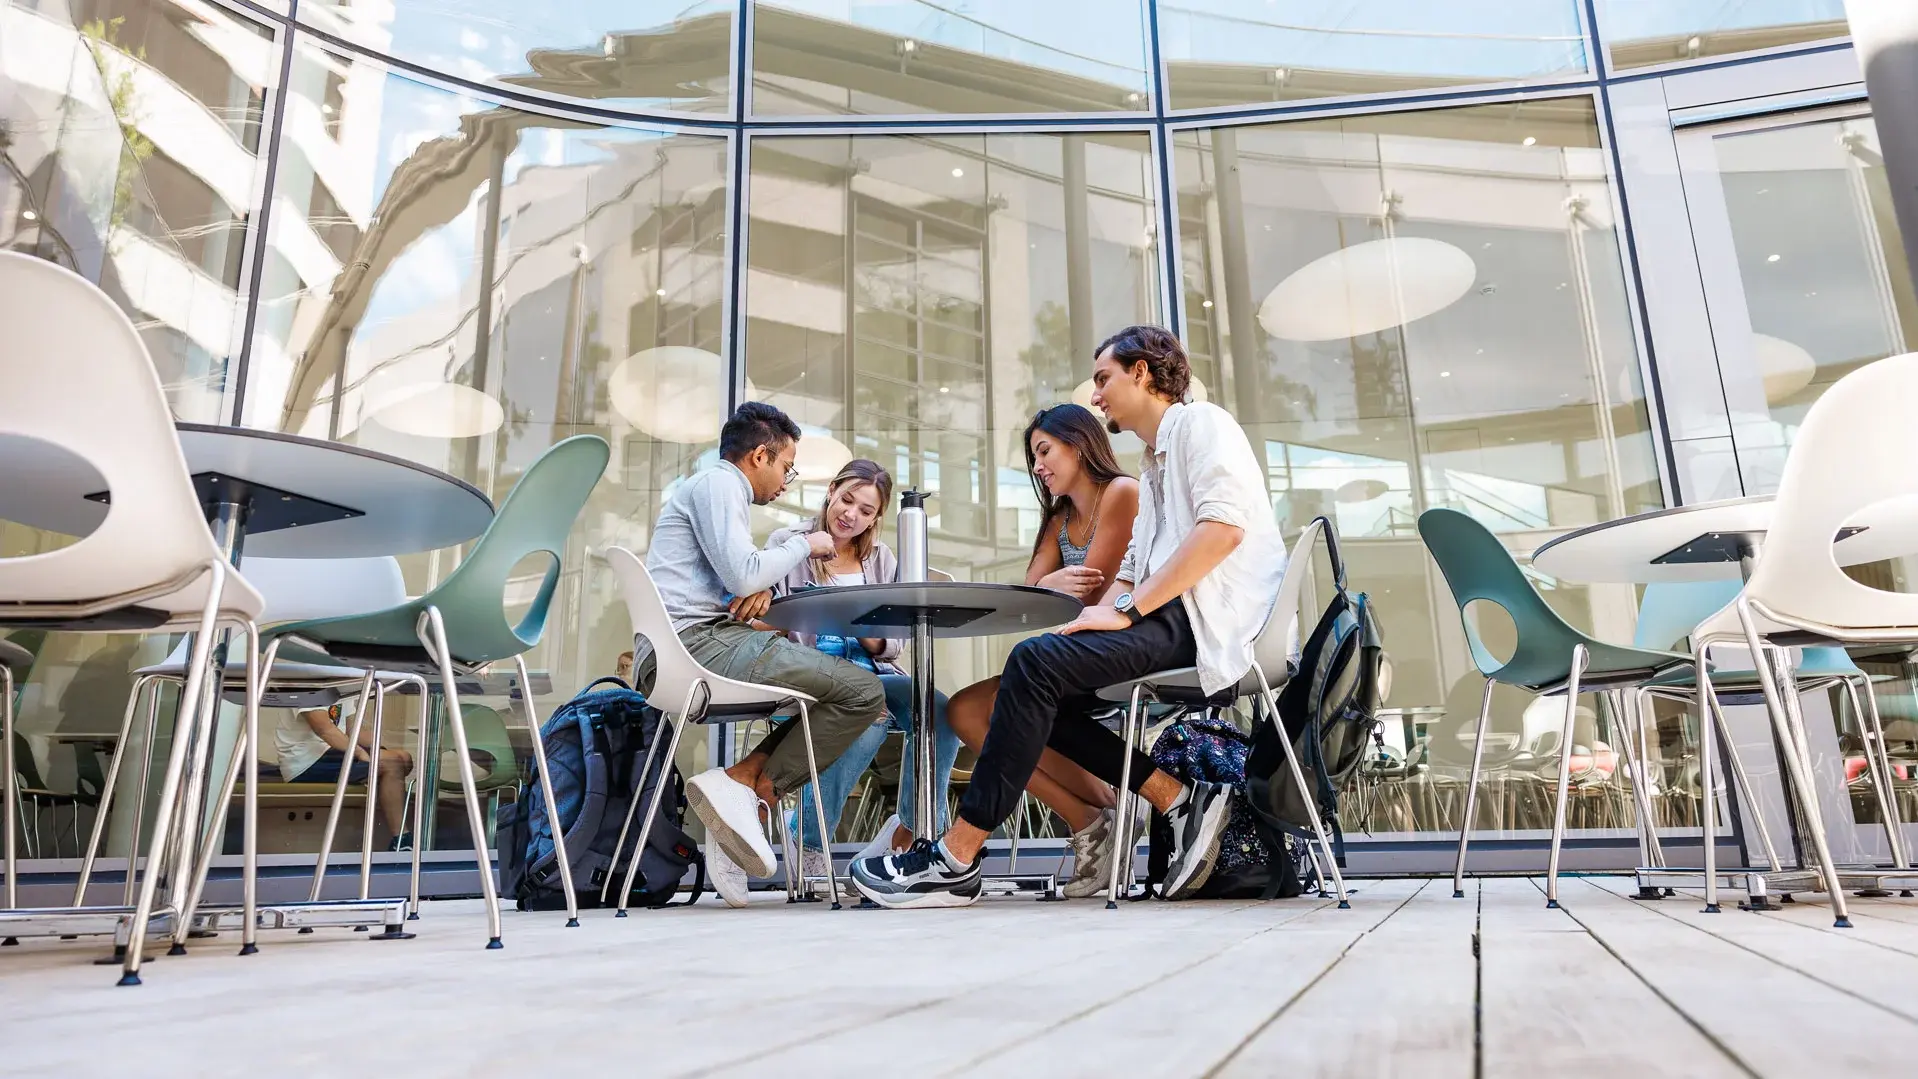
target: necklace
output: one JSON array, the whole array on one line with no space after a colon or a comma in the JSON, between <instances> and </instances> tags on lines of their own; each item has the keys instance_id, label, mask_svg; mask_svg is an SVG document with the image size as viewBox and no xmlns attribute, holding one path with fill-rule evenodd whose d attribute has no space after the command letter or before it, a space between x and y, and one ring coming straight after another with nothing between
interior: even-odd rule
<instances>
[{"instance_id":1,"label":"necklace","mask_svg":"<svg viewBox=\"0 0 1918 1079\"><path fill-rule=\"evenodd\" d=\"M1066 535L1067 542L1076 548L1088 547L1096 534L1098 514L1106 485L1100 485L1096 490L1087 531L1083 542L1074 538L1072 534L1072 526L1075 516L1072 505L1069 500L1062 526Z\"/></svg>"}]
</instances>

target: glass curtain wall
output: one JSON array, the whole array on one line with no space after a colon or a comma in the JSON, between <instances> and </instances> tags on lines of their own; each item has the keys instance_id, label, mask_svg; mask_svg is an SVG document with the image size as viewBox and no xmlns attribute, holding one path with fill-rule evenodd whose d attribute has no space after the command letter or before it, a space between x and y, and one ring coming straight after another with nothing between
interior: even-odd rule
<instances>
[{"instance_id":1,"label":"glass curtain wall","mask_svg":"<svg viewBox=\"0 0 1918 1079\"><path fill-rule=\"evenodd\" d=\"M1234 411L1266 461L1275 511L1288 535L1322 514L1335 521L1352 575L1377 601L1396 674L1389 705L1406 717L1389 735L1406 761L1427 765L1391 787L1373 831L1455 830L1461 765L1467 765L1483 682L1471 662L1450 595L1417 536L1417 515L1434 506L1466 511L1500 535L1517 556L1569 529L1660 506L1662 500L1593 103L1584 97L1478 107L1178 131L1174 140L1187 345L1216 379L1213 398ZM1511 752L1490 757L1502 792L1483 827L1540 828L1539 799L1504 778L1540 779L1563 718L1517 694L1495 697L1494 728ZM1561 615L1607 639L1630 639L1636 602L1632 588L1564 584L1533 574L1535 584ZM1602 806L1614 827L1627 806L1622 786Z\"/></svg>"},{"instance_id":2,"label":"glass curtain wall","mask_svg":"<svg viewBox=\"0 0 1918 1079\"><path fill-rule=\"evenodd\" d=\"M1416 513L1441 504L1474 513L1520 557L1563 530L1662 503L1596 87L1613 69L1826 42L1844 32L1838 0L1488 2L747 0L556 4L191 0L0 0L0 245L70 266L113 295L138 325L178 418L332 438L444 469L500 500L546 446L577 432L607 437L614 457L569 541L547 636L529 659L542 712L613 668L631 633L602 552L615 543L643 552L663 498L709 461L725 410L741 392L785 406L810 432L802 483L754 519L761 534L813 512L832 468L853 454L878 458L905 484L933 490L934 563L964 580L1019 580L1038 526L1018 436L1037 407L1074 398L1098 340L1125 323L1160 320L1185 334L1204 393L1236 414L1267 461L1274 514L1289 534L1320 513L1339 523L1356 577L1379 600L1399 674L1386 736L1404 782L1368 772L1356 835L1454 828L1477 688L1449 596L1415 539ZM1889 240L1825 251L1867 219L1889 236L1868 119L1819 130L1724 138L1719 148L1758 330L1812 354L1814 379L1758 416L1781 447L1819 384L1910 339ZM12 633L38 656L19 696L26 760L48 789L93 792L134 668L165 656L177 639ZM1491 828L1532 828L1551 715L1499 697ZM509 798L526 744L503 680L469 689L486 784ZM1604 638L1631 636L1632 592L1534 578L1556 609ZM1583 827L1630 823L1607 757L1608 716L1580 729ZM941 643L942 689L996 673L1011 640ZM1798 274L1839 275L1853 298L1807 330ZM460 563L458 547L401 559L409 591L424 592ZM0 522L0 554L31 553L69 540ZM1783 183L1824 214L1812 223L1761 209ZM1661 747L1678 776L1694 732L1671 719ZM307 851L316 836L269 832L279 852ZM510 603L527 604L542 567L526 565ZM440 847L472 842L451 812ZM388 738L423 720L409 705Z\"/></svg>"}]
</instances>

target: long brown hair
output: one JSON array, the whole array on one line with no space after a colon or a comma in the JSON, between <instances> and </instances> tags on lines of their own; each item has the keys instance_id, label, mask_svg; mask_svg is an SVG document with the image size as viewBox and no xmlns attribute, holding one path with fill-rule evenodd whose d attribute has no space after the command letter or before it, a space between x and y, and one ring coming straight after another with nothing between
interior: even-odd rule
<instances>
[{"instance_id":1,"label":"long brown hair","mask_svg":"<svg viewBox=\"0 0 1918 1079\"><path fill-rule=\"evenodd\" d=\"M1035 415L1025 430L1023 444L1029 477L1042 512L1041 525L1034 549L1036 554L1045 540L1049 524L1069 499L1053 496L1034 473L1036 462L1032 448L1032 436L1039 430L1073 449L1079 459L1081 468L1090 474L1098 488L1102 489L1113 480L1127 475L1118 462L1106 430L1090 410L1075 403L1065 403L1042 409Z\"/></svg>"},{"instance_id":2,"label":"long brown hair","mask_svg":"<svg viewBox=\"0 0 1918 1079\"><path fill-rule=\"evenodd\" d=\"M869 484L875 487L879 496L879 512L868 529L853 540L854 549L862 565L871 556L892 490L892 477L883 466L869 459L855 458L845 464L830 482L819 512L812 523L812 531L824 530L833 501L847 484ZM822 568L832 557L813 560L814 581L823 580Z\"/></svg>"}]
</instances>

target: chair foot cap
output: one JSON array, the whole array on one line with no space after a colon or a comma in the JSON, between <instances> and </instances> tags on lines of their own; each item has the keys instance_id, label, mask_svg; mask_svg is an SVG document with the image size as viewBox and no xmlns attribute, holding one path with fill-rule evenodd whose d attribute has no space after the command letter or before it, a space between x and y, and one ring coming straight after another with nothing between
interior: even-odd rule
<instances>
[{"instance_id":1,"label":"chair foot cap","mask_svg":"<svg viewBox=\"0 0 1918 1079\"><path fill-rule=\"evenodd\" d=\"M1556 899L1548 899L1546 906L1549 909L1561 909L1559 901Z\"/></svg>"},{"instance_id":2,"label":"chair foot cap","mask_svg":"<svg viewBox=\"0 0 1918 1079\"><path fill-rule=\"evenodd\" d=\"M1846 929L1852 928L1852 924L1848 918L1844 917L1839 917L1834 922L1834 927Z\"/></svg>"},{"instance_id":3,"label":"chair foot cap","mask_svg":"<svg viewBox=\"0 0 1918 1079\"><path fill-rule=\"evenodd\" d=\"M578 928L581 924L577 917L573 917L568 920L565 927L570 928Z\"/></svg>"},{"instance_id":4,"label":"chair foot cap","mask_svg":"<svg viewBox=\"0 0 1918 1079\"><path fill-rule=\"evenodd\" d=\"M1465 894L1463 890L1459 888L1455 888L1452 894L1452 898L1459 899L1464 898Z\"/></svg>"},{"instance_id":5,"label":"chair foot cap","mask_svg":"<svg viewBox=\"0 0 1918 1079\"><path fill-rule=\"evenodd\" d=\"M143 984L139 975L134 973L127 973L115 984L120 987L137 986Z\"/></svg>"},{"instance_id":6,"label":"chair foot cap","mask_svg":"<svg viewBox=\"0 0 1918 1079\"><path fill-rule=\"evenodd\" d=\"M416 911L408 914L406 920L411 921L419 920L420 916L418 912Z\"/></svg>"},{"instance_id":7,"label":"chair foot cap","mask_svg":"<svg viewBox=\"0 0 1918 1079\"><path fill-rule=\"evenodd\" d=\"M369 932L369 927L364 925L354 926L354 932L361 933Z\"/></svg>"},{"instance_id":8,"label":"chair foot cap","mask_svg":"<svg viewBox=\"0 0 1918 1079\"><path fill-rule=\"evenodd\" d=\"M387 927L382 933L369 937L369 940L405 940L416 939L417 934L402 931L397 927Z\"/></svg>"},{"instance_id":9,"label":"chair foot cap","mask_svg":"<svg viewBox=\"0 0 1918 1079\"><path fill-rule=\"evenodd\" d=\"M3 940L5 941L0 941L0 946L10 947L19 945L19 941L17 937L8 937Z\"/></svg>"},{"instance_id":10,"label":"chair foot cap","mask_svg":"<svg viewBox=\"0 0 1918 1079\"><path fill-rule=\"evenodd\" d=\"M1721 909L1720 904L1708 904L1702 909L1701 913L1714 914L1721 913Z\"/></svg>"},{"instance_id":11,"label":"chair foot cap","mask_svg":"<svg viewBox=\"0 0 1918 1079\"><path fill-rule=\"evenodd\" d=\"M1105 909L1110 910L1114 910L1118 909L1118 905L1115 900L1108 899L1105 906Z\"/></svg>"},{"instance_id":12,"label":"chair foot cap","mask_svg":"<svg viewBox=\"0 0 1918 1079\"><path fill-rule=\"evenodd\" d=\"M170 957L182 956L187 954L187 949L183 944L175 943L168 950L166 954Z\"/></svg>"},{"instance_id":13,"label":"chair foot cap","mask_svg":"<svg viewBox=\"0 0 1918 1079\"><path fill-rule=\"evenodd\" d=\"M615 917L623 919L628 917L627 909L621 908L616 910Z\"/></svg>"},{"instance_id":14,"label":"chair foot cap","mask_svg":"<svg viewBox=\"0 0 1918 1079\"><path fill-rule=\"evenodd\" d=\"M255 943L245 943L237 954L240 956L247 956L259 953L259 946Z\"/></svg>"},{"instance_id":15,"label":"chair foot cap","mask_svg":"<svg viewBox=\"0 0 1918 1079\"><path fill-rule=\"evenodd\" d=\"M1338 904L1337 909L1346 910L1352 909L1349 900L1341 899Z\"/></svg>"},{"instance_id":16,"label":"chair foot cap","mask_svg":"<svg viewBox=\"0 0 1918 1079\"><path fill-rule=\"evenodd\" d=\"M314 931L313 927L304 927L298 930L298 935L311 935Z\"/></svg>"},{"instance_id":17,"label":"chair foot cap","mask_svg":"<svg viewBox=\"0 0 1918 1079\"><path fill-rule=\"evenodd\" d=\"M486 950L499 950L503 948L503 944L500 937L491 937L486 946Z\"/></svg>"},{"instance_id":18,"label":"chair foot cap","mask_svg":"<svg viewBox=\"0 0 1918 1079\"><path fill-rule=\"evenodd\" d=\"M831 904L830 909L835 911L844 909L841 903L836 901Z\"/></svg>"},{"instance_id":19,"label":"chair foot cap","mask_svg":"<svg viewBox=\"0 0 1918 1079\"><path fill-rule=\"evenodd\" d=\"M1674 889L1670 888L1664 888L1662 892L1664 897L1675 897L1676 893Z\"/></svg>"}]
</instances>

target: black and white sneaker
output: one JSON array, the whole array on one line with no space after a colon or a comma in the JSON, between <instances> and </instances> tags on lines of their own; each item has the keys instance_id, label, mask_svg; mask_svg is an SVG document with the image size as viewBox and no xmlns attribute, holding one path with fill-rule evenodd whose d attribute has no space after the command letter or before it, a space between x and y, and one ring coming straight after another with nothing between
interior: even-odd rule
<instances>
[{"instance_id":1,"label":"black and white sneaker","mask_svg":"<svg viewBox=\"0 0 1918 1079\"><path fill-rule=\"evenodd\" d=\"M981 896L981 859L965 867L951 862L938 844L922 837L906 851L858 860L851 864L850 875L857 890L874 903L891 908L953 907L970 905Z\"/></svg>"},{"instance_id":2,"label":"black and white sneaker","mask_svg":"<svg viewBox=\"0 0 1918 1079\"><path fill-rule=\"evenodd\" d=\"M1167 814L1173 838L1173 849L1168 866L1164 894L1167 900L1185 899L1206 883L1217 861L1222 833L1230 818L1231 804L1231 788L1222 784L1197 782L1190 785L1187 801Z\"/></svg>"}]
</instances>

